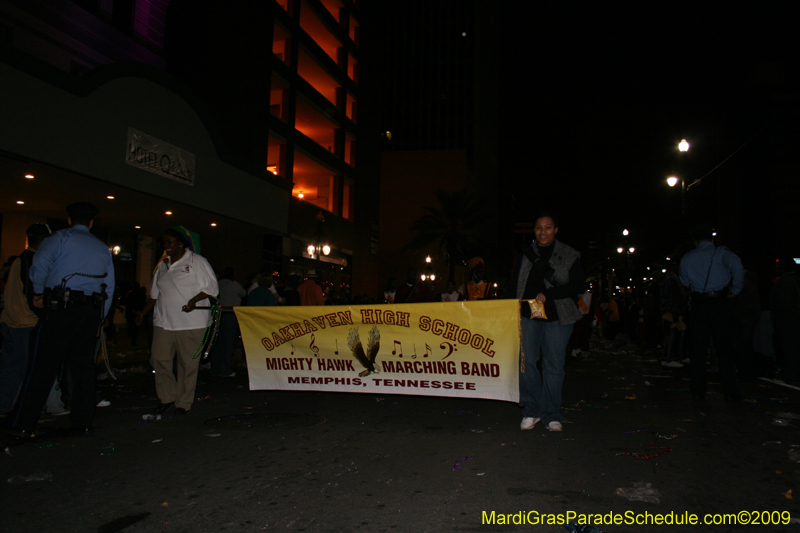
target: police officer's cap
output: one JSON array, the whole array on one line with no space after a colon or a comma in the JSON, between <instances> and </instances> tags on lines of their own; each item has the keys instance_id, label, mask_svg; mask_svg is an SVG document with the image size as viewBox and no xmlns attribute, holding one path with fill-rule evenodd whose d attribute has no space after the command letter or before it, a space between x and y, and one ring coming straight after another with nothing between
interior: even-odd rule
<instances>
[{"instance_id":1,"label":"police officer's cap","mask_svg":"<svg viewBox=\"0 0 800 533\"><path fill-rule=\"evenodd\" d=\"M28 239L33 240L37 240L42 239L48 236L52 233L48 225L43 223L36 223L31 225L27 228L26 233Z\"/></svg>"},{"instance_id":2,"label":"police officer's cap","mask_svg":"<svg viewBox=\"0 0 800 533\"><path fill-rule=\"evenodd\" d=\"M72 219L91 220L99 213L99 209L93 204L86 202L76 202L67 206L67 211Z\"/></svg>"}]
</instances>

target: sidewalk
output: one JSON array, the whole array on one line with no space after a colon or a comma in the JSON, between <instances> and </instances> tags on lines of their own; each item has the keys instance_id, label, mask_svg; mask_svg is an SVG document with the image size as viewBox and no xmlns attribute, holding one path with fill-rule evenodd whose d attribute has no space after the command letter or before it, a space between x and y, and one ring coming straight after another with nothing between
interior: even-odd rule
<instances>
[{"instance_id":1,"label":"sidewalk","mask_svg":"<svg viewBox=\"0 0 800 533\"><path fill-rule=\"evenodd\" d=\"M707 401L693 402L688 391L689 368L665 369L654 354L643 354L633 346L619 343L605 349L600 344L585 361L568 358L564 392L564 433L519 430L520 410L514 403L431 397L249 390L245 370L236 367L236 378L213 378L203 370L197 388L198 399L188 416L168 414L160 420L142 420L157 402L151 374L138 349L110 359L120 365L119 380L99 383L110 407L98 409L93 437L63 437L57 430L70 424L64 417L43 419L40 427L51 432L35 442L12 447L0 459L3 531L195 532L238 531L564 531L563 525L482 525L482 516L519 513L697 513L737 513L741 511L787 511L800 518L798 504L789 491L800 486L799 391L756 380L743 383L744 403L725 403L719 384L711 384ZM632 489L637 482L651 483L659 502L630 501L616 493L618 489ZM691 531L694 527L623 525L602 525L604 532ZM11 484L4 480L40 472L49 473L52 479ZM800 531L798 524L761 528L770 531ZM702 529L711 531L737 531L744 528L719 525ZM121 361L137 363L123 369Z\"/></svg>"}]
</instances>

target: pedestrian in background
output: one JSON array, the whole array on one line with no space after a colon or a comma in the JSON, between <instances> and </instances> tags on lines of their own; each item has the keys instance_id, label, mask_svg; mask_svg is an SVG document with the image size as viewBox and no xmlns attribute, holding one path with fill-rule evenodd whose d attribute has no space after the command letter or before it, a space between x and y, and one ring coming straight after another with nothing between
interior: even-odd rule
<instances>
[{"instance_id":1,"label":"pedestrian in background","mask_svg":"<svg viewBox=\"0 0 800 533\"><path fill-rule=\"evenodd\" d=\"M218 377L236 377L232 367L232 358L235 344L239 334L239 328L237 319L232 307L240 306L243 299L246 295L246 291L235 279L233 267L227 267L220 276L218 281L219 295L219 305L223 308L219 326L218 338L210 354L211 373Z\"/></svg>"},{"instance_id":2,"label":"pedestrian in background","mask_svg":"<svg viewBox=\"0 0 800 533\"><path fill-rule=\"evenodd\" d=\"M800 279L797 274L797 266L792 258L786 257L778 260L777 265L780 276L771 290L769 296L771 317L773 322L775 345L783 356L784 363L782 379L787 383L796 384L800 381Z\"/></svg>"},{"instance_id":3,"label":"pedestrian in background","mask_svg":"<svg viewBox=\"0 0 800 533\"><path fill-rule=\"evenodd\" d=\"M322 288L316 283L315 279L318 278L319 272L316 270L310 270L306 277L307 279L297 287L300 298L301 306L310 306L325 305L325 299Z\"/></svg>"},{"instance_id":4,"label":"pedestrian in background","mask_svg":"<svg viewBox=\"0 0 800 533\"><path fill-rule=\"evenodd\" d=\"M0 413L5 413L12 410L25 376L29 358L31 336L42 312L42 310L33 305L34 292L29 274L35 252L45 238L51 235L49 227L45 224L33 224L28 227L26 232L28 247L10 266L8 279L5 291L5 305L0 316L0 332L2 332L2 357L0 357Z\"/></svg>"},{"instance_id":5,"label":"pedestrian in background","mask_svg":"<svg viewBox=\"0 0 800 533\"><path fill-rule=\"evenodd\" d=\"M273 277L265 272L261 272L257 278L257 286L248 294L247 303L248 306L272 306L276 305L275 296L270 288L274 286Z\"/></svg>"}]
</instances>

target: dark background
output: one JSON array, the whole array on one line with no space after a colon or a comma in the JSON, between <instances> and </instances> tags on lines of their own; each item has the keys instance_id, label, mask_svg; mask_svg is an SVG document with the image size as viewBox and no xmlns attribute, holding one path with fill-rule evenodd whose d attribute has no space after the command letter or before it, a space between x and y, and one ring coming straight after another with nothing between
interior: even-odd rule
<instances>
[{"instance_id":1,"label":"dark background","mask_svg":"<svg viewBox=\"0 0 800 533\"><path fill-rule=\"evenodd\" d=\"M722 241L733 248L752 267L782 253L800 255L796 242L798 231L795 155L798 138L798 39L788 7L769 6L736 8L731 4L707 7L677 4L620 9L537 3L505 14L499 19L502 69L502 178L514 195L515 219L543 209L554 209L560 216L561 239L578 246L611 251L622 244L621 232L624 227L632 232L626 244L635 245L647 260L656 260L690 246L684 229L701 220L717 227ZM688 183L704 178L685 192L689 216L682 220L680 187L669 189L665 180L668 175L682 175ZM676 146L683 137L691 143L691 150L682 157Z\"/></svg>"}]
</instances>

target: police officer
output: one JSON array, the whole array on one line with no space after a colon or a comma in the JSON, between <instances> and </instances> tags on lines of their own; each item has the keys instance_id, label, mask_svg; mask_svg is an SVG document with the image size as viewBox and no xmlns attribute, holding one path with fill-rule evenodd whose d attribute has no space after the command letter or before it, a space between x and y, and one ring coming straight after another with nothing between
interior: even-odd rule
<instances>
[{"instance_id":1,"label":"police officer","mask_svg":"<svg viewBox=\"0 0 800 533\"><path fill-rule=\"evenodd\" d=\"M108 313L114 288L114 270L111 254L107 245L89 233L99 208L87 202L78 202L67 206L69 229L57 231L41 245L35 255L30 272L34 293L34 305L43 309L44 314L35 333L31 370L22 388L20 401L11 426L26 436L34 435L37 422L61 364L65 362L73 380L73 391L70 416L73 429L82 434L90 434L96 405L95 358L95 346L102 320Z\"/></svg>"},{"instance_id":2,"label":"police officer","mask_svg":"<svg viewBox=\"0 0 800 533\"><path fill-rule=\"evenodd\" d=\"M740 258L728 249L715 245L715 234L710 226L701 226L694 230L695 249L684 255L680 264L680 280L691 292L691 308L688 315L691 346L691 390L693 399L704 400L707 390L706 360L710 337L714 339L714 347L719 363L720 380L726 400L736 401L741 399L737 383L733 339L734 315L734 298L741 292L744 282L744 271Z\"/></svg>"}]
</instances>

